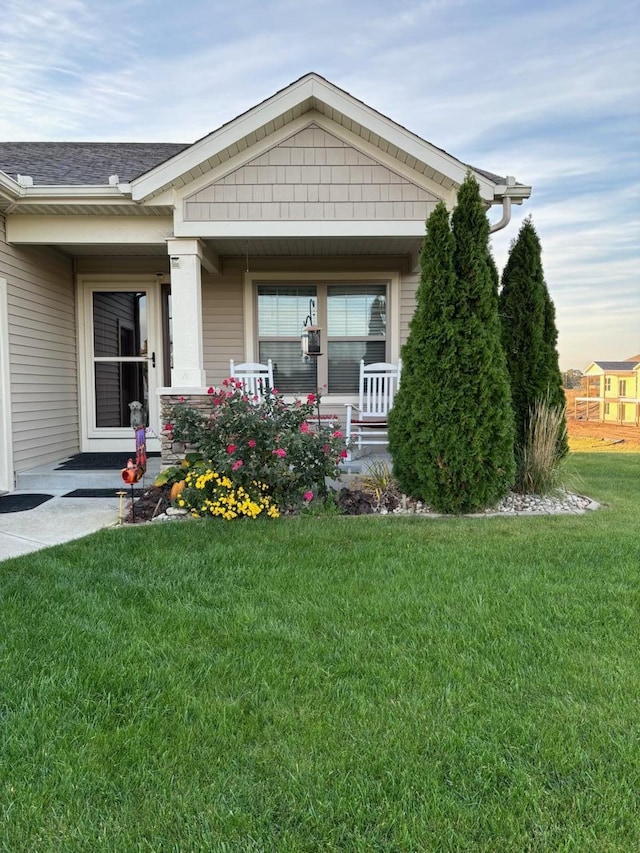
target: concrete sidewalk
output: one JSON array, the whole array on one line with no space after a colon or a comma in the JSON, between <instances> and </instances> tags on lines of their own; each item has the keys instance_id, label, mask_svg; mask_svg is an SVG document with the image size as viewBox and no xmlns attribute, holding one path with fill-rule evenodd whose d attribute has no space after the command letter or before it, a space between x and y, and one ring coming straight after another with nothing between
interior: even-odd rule
<instances>
[{"instance_id":1,"label":"concrete sidewalk","mask_svg":"<svg viewBox=\"0 0 640 853\"><path fill-rule=\"evenodd\" d=\"M0 561L34 552L43 548L63 543L95 532L103 528L118 525L120 501L118 497L108 498L72 498L62 497L63 492L41 490L41 494L54 494L54 497L34 509L9 513L0 513ZM25 490L17 490L9 494L26 494Z\"/></svg>"}]
</instances>

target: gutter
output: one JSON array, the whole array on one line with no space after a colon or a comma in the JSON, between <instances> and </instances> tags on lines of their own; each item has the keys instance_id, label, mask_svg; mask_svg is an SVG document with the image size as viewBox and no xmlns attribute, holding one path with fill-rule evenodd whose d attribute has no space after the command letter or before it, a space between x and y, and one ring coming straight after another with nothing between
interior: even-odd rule
<instances>
[{"instance_id":1,"label":"gutter","mask_svg":"<svg viewBox=\"0 0 640 853\"><path fill-rule=\"evenodd\" d=\"M505 185L496 186L496 201L501 201L503 210L501 219L496 223L490 226L490 233L494 233L505 228L509 223L511 219L512 203L520 204L531 195L531 187L517 184L514 177L507 176Z\"/></svg>"}]
</instances>

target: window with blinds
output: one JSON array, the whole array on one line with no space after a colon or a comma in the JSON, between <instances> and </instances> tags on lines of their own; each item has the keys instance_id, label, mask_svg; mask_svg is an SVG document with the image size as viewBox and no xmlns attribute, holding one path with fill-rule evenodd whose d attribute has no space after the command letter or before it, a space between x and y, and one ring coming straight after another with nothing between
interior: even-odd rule
<instances>
[{"instance_id":1,"label":"window with blinds","mask_svg":"<svg viewBox=\"0 0 640 853\"><path fill-rule=\"evenodd\" d=\"M358 393L360 359L370 363L385 360L386 346L386 286L382 284L360 284L356 285L327 285L327 330L328 386L329 393L344 394Z\"/></svg>"},{"instance_id":2,"label":"window with blinds","mask_svg":"<svg viewBox=\"0 0 640 853\"><path fill-rule=\"evenodd\" d=\"M313 393L320 386L331 394L356 394L358 390L360 360L370 363L387 360L387 286L383 283L369 283L258 285L257 297L259 361L265 362L271 357L274 367L274 382L279 391L294 394ZM305 323L322 327L322 353L319 357L302 356L300 338Z\"/></svg>"},{"instance_id":3,"label":"window with blinds","mask_svg":"<svg viewBox=\"0 0 640 853\"><path fill-rule=\"evenodd\" d=\"M282 393L314 393L317 388L317 364L315 358L302 358L300 336L306 320L309 325L317 319L317 295L315 286L301 285L290 285L284 286L258 285L258 317L259 361L265 364L270 357L273 363L275 388Z\"/></svg>"}]
</instances>

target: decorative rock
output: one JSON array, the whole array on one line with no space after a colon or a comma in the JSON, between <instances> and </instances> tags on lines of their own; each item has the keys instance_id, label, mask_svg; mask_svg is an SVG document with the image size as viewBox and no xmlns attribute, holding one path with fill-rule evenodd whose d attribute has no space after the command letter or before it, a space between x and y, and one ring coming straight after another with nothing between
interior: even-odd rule
<instances>
[{"instance_id":1,"label":"decorative rock","mask_svg":"<svg viewBox=\"0 0 640 853\"><path fill-rule=\"evenodd\" d=\"M184 508L176 507L169 506L166 510L165 514L169 517L182 517L188 515L188 510Z\"/></svg>"},{"instance_id":2,"label":"decorative rock","mask_svg":"<svg viewBox=\"0 0 640 853\"><path fill-rule=\"evenodd\" d=\"M600 504L586 496L565 492L559 492L553 495L518 494L511 492L496 506L476 513L468 513L465 517L489 517L503 515L519 516L526 515L542 515L573 514L580 515L600 508ZM396 515L421 515L435 518L442 516L420 501L415 501L403 494L400 504L392 512Z\"/></svg>"}]
</instances>

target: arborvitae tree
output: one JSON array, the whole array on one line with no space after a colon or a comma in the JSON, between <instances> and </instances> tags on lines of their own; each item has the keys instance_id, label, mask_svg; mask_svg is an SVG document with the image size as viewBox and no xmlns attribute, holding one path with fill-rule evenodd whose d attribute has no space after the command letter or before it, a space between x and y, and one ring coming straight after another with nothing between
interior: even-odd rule
<instances>
[{"instance_id":1,"label":"arborvitae tree","mask_svg":"<svg viewBox=\"0 0 640 853\"><path fill-rule=\"evenodd\" d=\"M444 203L440 202L429 217L420 258L421 279L416 295L416 309L410 322L408 338L402 350L403 367L401 380L389 418L389 447L393 462L394 475L407 493L432 501L430 490L423 487L423 483L430 480L430 471L439 452L439 432L433 421L439 411L438 401L442 376L450 357L448 341L451 307L455 303L456 283L453 262L454 244L449 222L449 215Z\"/></svg>"},{"instance_id":2,"label":"arborvitae tree","mask_svg":"<svg viewBox=\"0 0 640 853\"><path fill-rule=\"evenodd\" d=\"M490 265L488 245L489 227L476 180L469 174L461 186L451 225L444 204L439 204L429 218L421 258L422 274L417 296L417 305L403 353L403 375L389 420L389 445L395 474L403 490L441 512L458 513L482 509L498 501L512 486L514 471L513 444L513 421L508 376L501 344L496 283Z\"/></svg>"},{"instance_id":3,"label":"arborvitae tree","mask_svg":"<svg viewBox=\"0 0 640 853\"><path fill-rule=\"evenodd\" d=\"M515 420L515 439L516 457L523 446L531 412L537 402L544 400L554 407L564 408L565 400L558 360L555 310L544 279L540 241L531 220L526 218L517 238L511 245L508 260L503 272L499 304L503 346L509 371ZM568 448L564 424L557 443L560 456L566 455Z\"/></svg>"}]
</instances>

